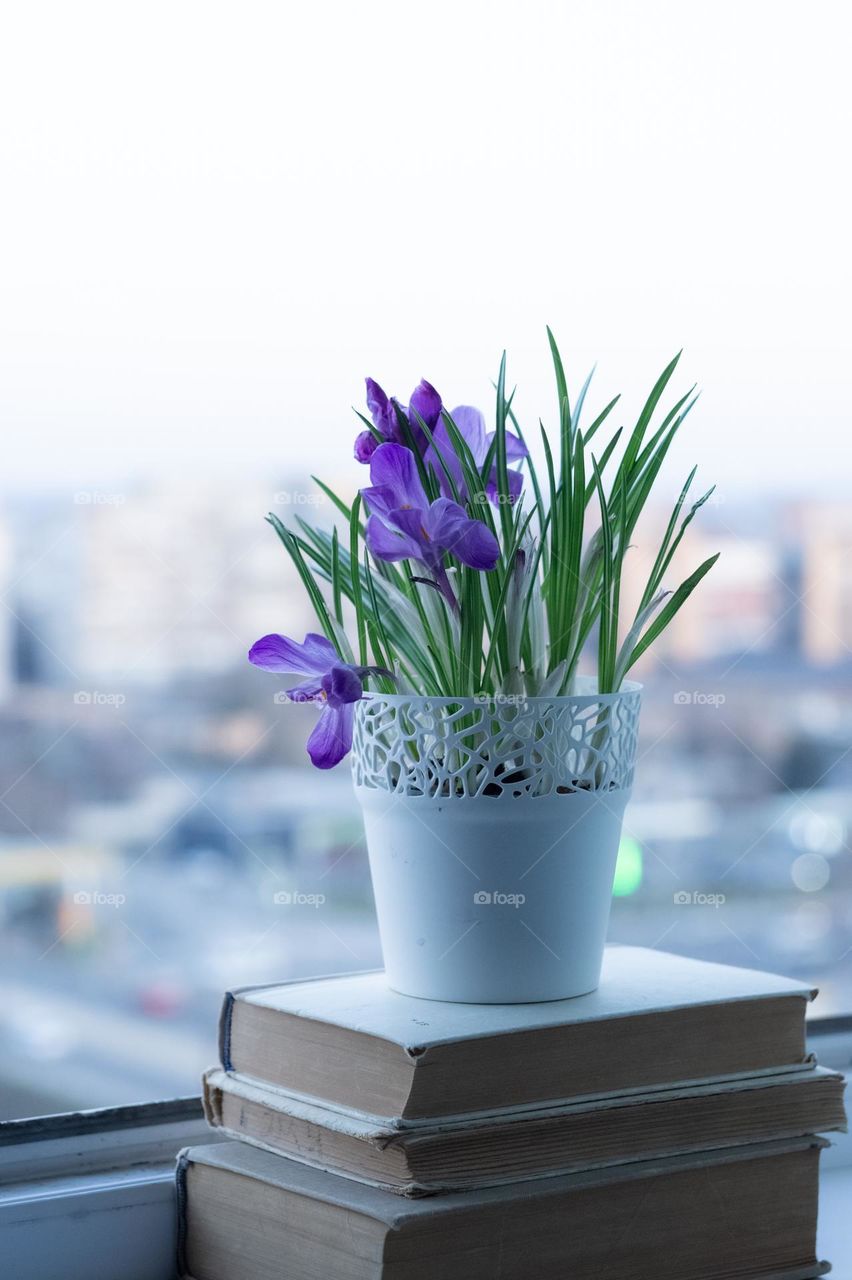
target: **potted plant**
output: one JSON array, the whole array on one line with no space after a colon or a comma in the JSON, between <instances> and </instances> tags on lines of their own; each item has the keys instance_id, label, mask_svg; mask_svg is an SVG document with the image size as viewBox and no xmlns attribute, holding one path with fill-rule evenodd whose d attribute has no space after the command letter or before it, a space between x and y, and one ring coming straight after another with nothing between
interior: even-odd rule
<instances>
[{"instance_id":1,"label":"potted plant","mask_svg":"<svg viewBox=\"0 0 852 1280\"><path fill-rule=\"evenodd\" d=\"M571 405L560 353L548 329L558 393L558 433L553 441L541 427L542 468L536 468L505 388L505 355L497 378L495 427L490 433L479 410L464 405L448 412L435 388L423 380L405 407L367 379L367 416L354 453L371 478L350 507L318 480L344 522L330 532L298 518L294 529L268 516L301 576L320 626L300 644L279 634L262 637L248 655L261 668L303 676L288 696L322 708L307 748L315 766L331 768L351 750L355 791L362 807L388 985L413 996L464 1002L526 1002L571 997L596 988L599 978L622 822L633 779L640 687L625 678L717 559L709 557L672 592L663 584L685 530L712 490L690 501L694 469L681 490L633 617L622 619L621 584L633 533L674 437L697 399L693 389L657 413L680 357L662 371L630 432L608 429L618 396L585 425L583 414L590 378Z\"/></svg>"}]
</instances>

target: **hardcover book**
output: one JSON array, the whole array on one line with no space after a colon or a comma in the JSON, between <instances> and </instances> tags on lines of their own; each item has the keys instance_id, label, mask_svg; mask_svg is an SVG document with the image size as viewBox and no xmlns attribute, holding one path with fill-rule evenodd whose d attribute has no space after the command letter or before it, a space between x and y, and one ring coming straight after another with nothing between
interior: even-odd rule
<instances>
[{"instance_id":1,"label":"hardcover book","mask_svg":"<svg viewBox=\"0 0 852 1280\"><path fill-rule=\"evenodd\" d=\"M244 989L226 995L220 1025L220 1056L223 1069L330 1107L359 1111L395 1127L478 1113L492 1114L616 1094L641 1093L680 1085L806 1070L813 1064L805 1048L805 1009L815 993L801 983L764 973L705 962L641 948L608 947L598 990L570 1000L514 1005L464 1005L403 996L389 989L381 971Z\"/></svg>"},{"instance_id":2,"label":"hardcover book","mask_svg":"<svg viewBox=\"0 0 852 1280\"><path fill-rule=\"evenodd\" d=\"M808 1072L782 1074L569 1104L546 1110L526 1111L425 1126L394 1128L358 1113L330 1110L215 1069L204 1075L204 1105L208 1122L228 1135L306 1163L411 1197L467 1189L704 1150L845 1129L844 1076L817 1068Z\"/></svg>"},{"instance_id":3,"label":"hardcover book","mask_svg":"<svg viewBox=\"0 0 852 1280\"><path fill-rule=\"evenodd\" d=\"M819 1139L802 1138L644 1162L613 1170L600 1170L445 1196L409 1200L241 1143L208 1146L181 1152L178 1169L180 1274L188 1280L420 1280L588 1280L791 1280L809 1280L825 1271L815 1256Z\"/></svg>"}]
</instances>

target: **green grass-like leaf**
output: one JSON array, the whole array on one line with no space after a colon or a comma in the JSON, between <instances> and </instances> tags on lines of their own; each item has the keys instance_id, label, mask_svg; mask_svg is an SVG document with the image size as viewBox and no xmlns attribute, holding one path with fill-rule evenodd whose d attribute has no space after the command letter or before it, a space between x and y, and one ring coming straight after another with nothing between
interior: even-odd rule
<instances>
[{"instance_id":1,"label":"green grass-like leaf","mask_svg":"<svg viewBox=\"0 0 852 1280\"><path fill-rule=\"evenodd\" d=\"M698 397L693 386L666 410L662 403L677 372L682 354L671 359L654 383L632 427L614 425L615 396L594 416L586 411L595 370L587 376L572 404L565 366L552 330L546 329L559 409L553 433L540 424L543 465L530 455L519 465L530 483L516 504L511 501L507 432L526 438L513 406L515 392L507 393L505 352L495 382L495 431L486 456L478 463L449 412L441 411L447 439L458 460L461 483L456 482L443 445L427 463L416 447L415 434L434 444L428 425L395 404L400 437L415 454L420 479L430 502L446 491L497 538L501 553L492 572L478 572L447 554L439 592L429 570L415 562L390 563L373 559L366 550L364 501L359 493L351 506L319 478L313 478L344 524L329 531L298 516L290 529L273 513L267 517L295 566L322 629L345 660L390 668L405 687L430 695L458 696L505 691L562 693L572 688L579 667L591 661L601 692L612 692L664 631L718 558L711 555L672 592L664 582L693 520L714 491L710 489L689 503L696 471L693 467L673 507L633 618L621 619L629 544L656 488L671 446ZM343 624L354 615L355 645L350 649ZM497 494L496 508L485 492L493 480ZM386 677L374 677L375 687L393 689ZM359 412L358 418L379 438L374 426Z\"/></svg>"}]
</instances>

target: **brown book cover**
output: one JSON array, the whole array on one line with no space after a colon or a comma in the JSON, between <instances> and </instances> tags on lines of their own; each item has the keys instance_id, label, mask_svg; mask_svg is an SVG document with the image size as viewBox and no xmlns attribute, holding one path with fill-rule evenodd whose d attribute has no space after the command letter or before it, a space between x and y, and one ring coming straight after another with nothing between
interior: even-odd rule
<instances>
[{"instance_id":1,"label":"brown book cover","mask_svg":"<svg viewBox=\"0 0 852 1280\"><path fill-rule=\"evenodd\" d=\"M600 985L593 993L569 1000L520 1005L467 1005L417 999L390 991L381 972L271 985L227 993L219 1029L222 1068L330 1106L359 1111L401 1125L475 1113L538 1107L566 1101L802 1069L812 1065L805 1047L805 1008L815 992L795 980L635 947L608 947Z\"/></svg>"},{"instance_id":2,"label":"brown book cover","mask_svg":"<svg viewBox=\"0 0 852 1280\"><path fill-rule=\"evenodd\" d=\"M845 1129L844 1076L820 1069L561 1105L554 1108L466 1119L429 1126L395 1127L356 1113L329 1109L216 1069L205 1074L203 1096L207 1121L224 1134L323 1169L361 1180L405 1196L436 1194L693 1152Z\"/></svg>"},{"instance_id":3,"label":"brown book cover","mask_svg":"<svg viewBox=\"0 0 852 1280\"><path fill-rule=\"evenodd\" d=\"M237 1142L182 1151L178 1162L179 1272L187 1280L412 1280L577 1280L808 1280L825 1272L815 1253L820 1138L804 1138L694 1154L480 1190L411 1200Z\"/></svg>"}]
</instances>

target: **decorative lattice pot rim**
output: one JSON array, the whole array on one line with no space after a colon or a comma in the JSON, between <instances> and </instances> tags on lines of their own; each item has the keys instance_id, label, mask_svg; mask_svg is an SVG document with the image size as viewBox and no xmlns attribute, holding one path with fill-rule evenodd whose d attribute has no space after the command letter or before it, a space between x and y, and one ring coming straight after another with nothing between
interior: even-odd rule
<instances>
[{"instance_id":1,"label":"decorative lattice pot rim","mask_svg":"<svg viewBox=\"0 0 852 1280\"><path fill-rule=\"evenodd\" d=\"M628 790L632 784L642 686L631 682L616 693L599 694L589 678L578 683L578 692L557 696L500 695L454 696L369 693L356 705L352 758L355 790L431 800L459 799L491 801L495 798L538 799L584 793L608 794Z\"/></svg>"}]
</instances>

